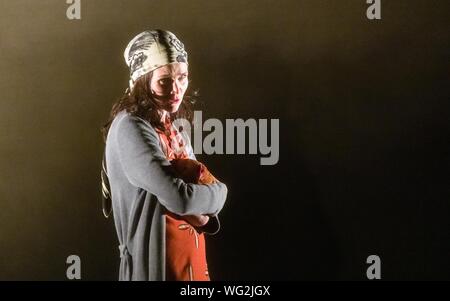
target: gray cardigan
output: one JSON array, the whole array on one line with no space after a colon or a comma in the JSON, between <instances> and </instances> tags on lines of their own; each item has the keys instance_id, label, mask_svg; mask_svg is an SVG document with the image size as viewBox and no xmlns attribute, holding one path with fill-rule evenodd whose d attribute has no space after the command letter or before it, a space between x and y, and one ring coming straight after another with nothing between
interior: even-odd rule
<instances>
[{"instance_id":1,"label":"gray cardigan","mask_svg":"<svg viewBox=\"0 0 450 301\"><path fill-rule=\"evenodd\" d=\"M107 135L105 157L111 191L111 195L114 215L114 221L118 237L121 261L119 275L119 280L165 280L165 209L179 215L202 214L213 216L210 220L218 222L217 215L224 205L227 194L227 186L223 183L207 185L200 185L185 183L182 179L173 177L166 169L170 164L162 150L163 146L155 129L145 120L122 111L116 117L113 121ZM185 135L190 158L195 159L189 139Z\"/></svg>"}]
</instances>

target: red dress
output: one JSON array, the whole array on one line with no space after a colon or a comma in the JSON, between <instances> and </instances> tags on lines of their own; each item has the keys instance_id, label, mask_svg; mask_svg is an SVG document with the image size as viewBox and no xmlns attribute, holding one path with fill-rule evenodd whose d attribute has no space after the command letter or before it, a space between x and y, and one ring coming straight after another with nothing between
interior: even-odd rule
<instances>
[{"instance_id":1,"label":"red dress","mask_svg":"<svg viewBox=\"0 0 450 301\"><path fill-rule=\"evenodd\" d=\"M210 281L207 266L204 234L200 233L180 216L166 210L166 280L171 281ZM166 128L170 128L170 137L158 130L159 137L166 147L166 156L169 161L178 158L189 158L184 148L184 142L181 136L178 132L170 123L166 123Z\"/></svg>"}]
</instances>

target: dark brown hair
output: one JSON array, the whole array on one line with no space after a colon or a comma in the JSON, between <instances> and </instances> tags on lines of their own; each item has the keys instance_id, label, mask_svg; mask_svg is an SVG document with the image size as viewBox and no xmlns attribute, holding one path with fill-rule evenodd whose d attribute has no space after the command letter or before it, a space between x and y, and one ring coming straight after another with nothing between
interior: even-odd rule
<instances>
[{"instance_id":1,"label":"dark brown hair","mask_svg":"<svg viewBox=\"0 0 450 301\"><path fill-rule=\"evenodd\" d=\"M112 107L108 121L104 125L101 130L104 142L106 142L107 134L112 123L117 114L123 110L150 122L151 125L162 132L166 132L164 125L161 121L160 110L161 108L157 101L153 98L150 85L153 72L149 72L135 81L134 88L129 95L126 90L124 95L115 102ZM194 91L193 95L185 95L181 104L177 112L169 114L170 120L172 121L179 118L187 119L192 124L193 114L192 107L195 102L198 92Z\"/></svg>"}]
</instances>

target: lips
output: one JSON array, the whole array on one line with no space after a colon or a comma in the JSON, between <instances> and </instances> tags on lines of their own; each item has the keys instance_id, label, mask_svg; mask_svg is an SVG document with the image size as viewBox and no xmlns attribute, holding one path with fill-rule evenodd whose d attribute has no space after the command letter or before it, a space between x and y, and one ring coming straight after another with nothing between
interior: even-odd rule
<instances>
[{"instance_id":1,"label":"lips","mask_svg":"<svg viewBox=\"0 0 450 301\"><path fill-rule=\"evenodd\" d=\"M175 99L171 99L170 98L169 103L174 104L172 103L177 103L181 100L177 98Z\"/></svg>"}]
</instances>

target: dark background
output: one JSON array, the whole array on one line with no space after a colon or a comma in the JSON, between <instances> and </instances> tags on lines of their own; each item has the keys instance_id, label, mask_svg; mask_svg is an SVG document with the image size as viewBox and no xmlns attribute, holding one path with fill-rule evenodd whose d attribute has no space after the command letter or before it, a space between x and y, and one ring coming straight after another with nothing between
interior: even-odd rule
<instances>
[{"instance_id":1,"label":"dark background","mask_svg":"<svg viewBox=\"0 0 450 301\"><path fill-rule=\"evenodd\" d=\"M83 280L117 280L119 256L113 221L102 217L99 175L103 146L100 128L106 120L113 101L122 94L128 83L128 72L122 54L127 43L136 34L146 29L161 28L173 31L184 43L189 53L191 87L200 89L203 118L278 118L280 122L280 160L276 166L259 166L259 155L204 155L199 157L229 188L228 201L221 214L222 232L208 240L208 258L212 278L227 280L271 280L366 279L366 258L372 254L380 255L382 278L391 280L450 279L449 133L450 4L448 0L418 1L404 0L382 1L382 21L369 21L366 17L366 0L242 1L205 1L82 0L81 20L68 21L66 0L1 0L0 5L0 271L0 280L66 280L66 257L74 253L81 258Z\"/></svg>"}]
</instances>

